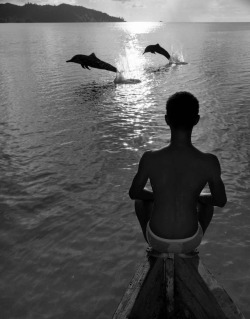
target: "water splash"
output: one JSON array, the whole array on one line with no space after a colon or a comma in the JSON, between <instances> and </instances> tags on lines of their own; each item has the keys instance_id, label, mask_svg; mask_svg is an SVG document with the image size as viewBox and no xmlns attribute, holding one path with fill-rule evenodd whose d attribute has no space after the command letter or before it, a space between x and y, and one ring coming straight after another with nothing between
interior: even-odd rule
<instances>
[{"instance_id":1,"label":"water splash","mask_svg":"<svg viewBox=\"0 0 250 319\"><path fill-rule=\"evenodd\" d=\"M114 81L115 84L134 84L139 83L142 81L138 79L136 79L126 78L123 71L119 72L119 70L116 74L116 77Z\"/></svg>"},{"instance_id":2,"label":"water splash","mask_svg":"<svg viewBox=\"0 0 250 319\"><path fill-rule=\"evenodd\" d=\"M169 61L170 64L187 64L187 62L185 62L183 53L182 49L177 49L179 50L175 49L172 45L171 48L171 54L170 52L171 57Z\"/></svg>"},{"instance_id":3,"label":"water splash","mask_svg":"<svg viewBox=\"0 0 250 319\"><path fill-rule=\"evenodd\" d=\"M119 70L116 75L114 82L117 84L121 83L122 84L126 84L137 83L142 82L138 79L139 75L139 70L140 58L138 54L138 51L134 48L125 48L125 54L119 56L119 60L116 64L117 70Z\"/></svg>"}]
</instances>

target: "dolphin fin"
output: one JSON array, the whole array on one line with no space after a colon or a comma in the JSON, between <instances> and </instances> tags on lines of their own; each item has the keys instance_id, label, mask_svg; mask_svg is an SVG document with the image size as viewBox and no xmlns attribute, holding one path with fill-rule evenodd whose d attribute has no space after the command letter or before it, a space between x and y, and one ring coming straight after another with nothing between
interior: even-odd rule
<instances>
[{"instance_id":1,"label":"dolphin fin","mask_svg":"<svg viewBox=\"0 0 250 319\"><path fill-rule=\"evenodd\" d=\"M82 68L89 69L89 70L91 69L87 66L89 65L81 64Z\"/></svg>"}]
</instances>

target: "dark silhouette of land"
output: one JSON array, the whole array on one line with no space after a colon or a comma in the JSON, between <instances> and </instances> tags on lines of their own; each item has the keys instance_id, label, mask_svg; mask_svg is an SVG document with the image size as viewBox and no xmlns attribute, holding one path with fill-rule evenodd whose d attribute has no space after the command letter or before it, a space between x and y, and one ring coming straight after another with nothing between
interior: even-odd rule
<instances>
[{"instance_id":1,"label":"dark silhouette of land","mask_svg":"<svg viewBox=\"0 0 250 319\"><path fill-rule=\"evenodd\" d=\"M5 23L9 22L11 23L20 22L22 23L27 22L31 23L32 22L124 22L124 18L112 17L105 13L91 9L86 8L81 6L74 6L66 4L61 4L57 6L47 5L38 5L29 3L22 6L15 5L8 3L4 4L0 4L0 22Z\"/></svg>"}]
</instances>

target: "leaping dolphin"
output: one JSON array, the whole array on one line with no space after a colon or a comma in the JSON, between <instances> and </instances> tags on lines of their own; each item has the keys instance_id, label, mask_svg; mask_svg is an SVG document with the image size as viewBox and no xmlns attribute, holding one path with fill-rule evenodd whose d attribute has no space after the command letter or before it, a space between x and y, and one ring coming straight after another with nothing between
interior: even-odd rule
<instances>
[{"instance_id":1,"label":"leaping dolphin","mask_svg":"<svg viewBox=\"0 0 250 319\"><path fill-rule=\"evenodd\" d=\"M72 62L80 64L83 68L86 68L90 70L89 67L100 69L108 70L109 71L117 73L117 68L97 58L94 53L93 53L88 56L86 55L75 55L71 60L65 61L68 62Z\"/></svg>"},{"instance_id":2,"label":"leaping dolphin","mask_svg":"<svg viewBox=\"0 0 250 319\"><path fill-rule=\"evenodd\" d=\"M163 55L164 56L165 56L169 61L171 57L169 53L163 48L158 44L154 45L150 45L146 47L144 53L142 54L149 52L155 54L156 52Z\"/></svg>"}]
</instances>

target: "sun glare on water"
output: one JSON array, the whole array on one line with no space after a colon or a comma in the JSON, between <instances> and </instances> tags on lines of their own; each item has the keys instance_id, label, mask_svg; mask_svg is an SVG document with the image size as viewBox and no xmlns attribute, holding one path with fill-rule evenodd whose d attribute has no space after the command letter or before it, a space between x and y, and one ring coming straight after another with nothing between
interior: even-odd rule
<instances>
[{"instance_id":1,"label":"sun glare on water","mask_svg":"<svg viewBox=\"0 0 250 319\"><path fill-rule=\"evenodd\" d=\"M114 81L117 84L135 84L140 83L145 76L145 66L146 60L143 54L145 48L141 46L138 34L149 33L154 32L158 28L162 27L162 23L158 22L130 22L126 23L118 24L117 27L123 31L126 41L122 42L126 45L120 48L120 54L118 59L116 62L116 66L118 71L116 77ZM185 64L182 49L177 49L171 46L171 59L166 61L166 65L172 66L183 64Z\"/></svg>"},{"instance_id":2,"label":"sun glare on water","mask_svg":"<svg viewBox=\"0 0 250 319\"><path fill-rule=\"evenodd\" d=\"M130 83L130 80L136 80L138 84L142 78L144 70L144 60L142 54L142 50L138 42L137 36L134 32L139 31L139 27L141 32L147 27L139 23L140 27L136 22L137 29L132 27L130 23L125 29L127 36L127 41L125 47L121 48L118 60L116 62L116 66L118 70L117 76L115 82L118 83L124 83L124 79L126 83Z\"/></svg>"},{"instance_id":3,"label":"sun glare on water","mask_svg":"<svg viewBox=\"0 0 250 319\"><path fill-rule=\"evenodd\" d=\"M133 34L138 34L149 33L159 28L162 24L159 22L127 22L125 23L119 24L119 28L120 28L132 35Z\"/></svg>"},{"instance_id":4,"label":"sun glare on water","mask_svg":"<svg viewBox=\"0 0 250 319\"><path fill-rule=\"evenodd\" d=\"M116 66L119 72L117 74L115 81L115 83L124 83L122 84L131 83L140 83L143 76L145 60L142 55L143 51L138 41L137 36L138 34L149 33L161 26L161 23L157 22L128 22L126 23L118 24L116 28L123 30L126 35L127 39L126 45L119 57L118 61L116 61Z\"/></svg>"},{"instance_id":5,"label":"sun glare on water","mask_svg":"<svg viewBox=\"0 0 250 319\"><path fill-rule=\"evenodd\" d=\"M124 49L124 53L120 55L116 65L117 65L117 69L121 72L122 72L123 76L127 78L128 77L138 78L139 77L141 72L140 71L142 68L143 60L141 54L135 46L133 46L133 43L130 43L129 46Z\"/></svg>"}]
</instances>

